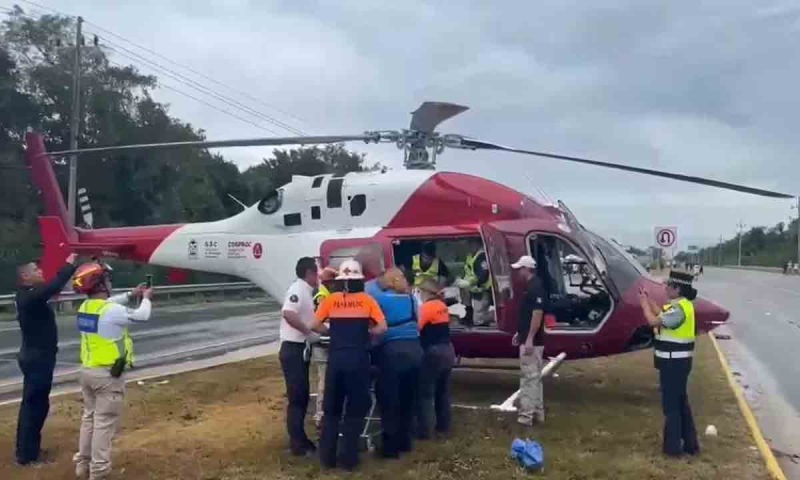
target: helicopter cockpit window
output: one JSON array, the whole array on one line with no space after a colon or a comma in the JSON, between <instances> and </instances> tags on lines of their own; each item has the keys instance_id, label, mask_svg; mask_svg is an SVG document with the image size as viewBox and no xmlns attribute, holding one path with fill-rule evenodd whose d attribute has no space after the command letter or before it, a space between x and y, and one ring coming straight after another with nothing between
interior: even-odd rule
<instances>
[{"instance_id":1,"label":"helicopter cockpit window","mask_svg":"<svg viewBox=\"0 0 800 480\"><path fill-rule=\"evenodd\" d=\"M597 273L596 268L586 260L586 255L576 246L557 236L541 234L530 237L530 249L538 265L537 272L549 294L551 310L545 318L545 327L547 332L595 330L610 312L612 307L611 297L604 281Z\"/></svg>"},{"instance_id":2,"label":"helicopter cockpit window","mask_svg":"<svg viewBox=\"0 0 800 480\"><path fill-rule=\"evenodd\" d=\"M619 246L591 232L588 232L592 241L606 260L608 267L608 272L611 279L621 292L626 291L631 288L640 277L645 274L644 269Z\"/></svg>"},{"instance_id":3,"label":"helicopter cockpit window","mask_svg":"<svg viewBox=\"0 0 800 480\"><path fill-rule=\"evenodd\" d=\"M351 216L361 216L365 211L367 206L366 201L366 196L363 194L359 194L352 197L350 201L350 212Z\"/></svg>"},{"instance_id":4,"label":"helicopter cockpit window","mask_svg":"<svg viewBox=\"0 0 800 480\"><path fill-rule=\"evenodd\" d=\"M283 189L276 189L271 192L260 200L257 206L258 210L265 215L269 215L273 214L279 210L282 204L283 196Z\"/></svg>"}]
</instances>

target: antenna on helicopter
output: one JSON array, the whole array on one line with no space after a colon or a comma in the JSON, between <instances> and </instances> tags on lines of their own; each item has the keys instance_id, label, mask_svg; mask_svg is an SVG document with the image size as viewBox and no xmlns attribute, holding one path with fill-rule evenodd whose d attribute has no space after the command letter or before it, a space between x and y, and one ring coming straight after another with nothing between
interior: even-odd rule
<instances>
[{"instance_id":1,"label":"antenna on helicopter","mask_svg":"<svg viewBox=\"0 0 800 480\"><path fill-rule=\"evenodd\" d=\"M231 193L227 193L228 198L229 197L237 203L244 209L247 209L247 207L244 203L239 200L233 195Z\"/></svg>"}]
</instances>

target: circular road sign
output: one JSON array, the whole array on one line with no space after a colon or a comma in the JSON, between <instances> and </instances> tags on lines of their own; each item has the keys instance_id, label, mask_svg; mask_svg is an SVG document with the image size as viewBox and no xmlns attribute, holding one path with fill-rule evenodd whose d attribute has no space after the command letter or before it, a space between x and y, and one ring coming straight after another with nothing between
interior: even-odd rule
<instances>
[{"instance_id":1,"label":"circular road sign","mask_svg":"<svg viewBox=\"0 0 800 480\"><path fill-rule=\"evenodd\" d=\"M675 242L675 233L670 229L661 229L657 232L656 237L657 243L662 247L668 247L672 246Z\"/></svg>"}]
</instances>

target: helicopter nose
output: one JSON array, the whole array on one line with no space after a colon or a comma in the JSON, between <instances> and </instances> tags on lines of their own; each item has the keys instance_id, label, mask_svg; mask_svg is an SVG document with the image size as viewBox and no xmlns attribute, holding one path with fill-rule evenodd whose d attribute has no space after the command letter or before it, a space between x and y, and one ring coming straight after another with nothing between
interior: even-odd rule
<instances>
[{"instance_id":1,"label":"helicopter nose","mask_svg":"<svg viewBox=\"0 0 800 480\"><path fill-rule=\"evenodd\" d=\"M730 312L722 306L711 300L702 298L698 298L694 302L696 322L697 330L707 332L715 328L720 325L725 324L730 316Z\"/></svg>"}]
</instances>

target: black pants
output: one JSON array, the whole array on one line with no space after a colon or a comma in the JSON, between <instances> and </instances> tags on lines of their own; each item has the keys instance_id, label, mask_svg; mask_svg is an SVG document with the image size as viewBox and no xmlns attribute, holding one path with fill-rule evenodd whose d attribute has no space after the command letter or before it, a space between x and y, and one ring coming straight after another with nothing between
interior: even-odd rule
<instances>
[{"instance_id":1,"label":"black pants","mask_svg":"<svg viewBox=\"0 0 800 480\"><path fill-rule=\"evenodd\" d=\"M18 419L16 445L16 455L18 463L27 463L39 459L41 441L41 431L49 412L49 395L51 390L56 359L55 351L46 353L26 351L19 354L18 363L24 377L22 397Z\"/></svg>"},{"instance_id":2,"label":"black pants","mask_svg":"<svg viewBox=\"0 0 800 480\"><path fill-rule=\"evenodd\" d=\"M366 350L349 349L345 350L331 350L328 360L325 383L325 395L323 403L324 414L320 444L320 461L324 467L335 467L337 460L337 451L341 420L344 411L343 433L340 465L347 469L354 469L359 464L359 439L371 401L369 389L370 385L370 356Z\"/></svg>"},{"instance_id":3,"label":"black pants","mask_svg":"<svg viewBox=\"0 0 800 480\"><path fill-rule=\"evenodd\" d=\"M440 434L449 432L451 424L451 411L450 382L451 372L455 362L455 355L453 345L449 343L431 345L425 349L420 377L420 387L417 417L417 433L419 438L423 439L430 438L432 425Z\"/></svg>"},{"instance_id":4,"label":"black pants","mask_svg":"<svg viewBox=\"0 0 800 480\"><path fill-rule=\"evenodd\" d=\"M420 369L422 362L423 352L418 339L411 340L397 340L386 343L383 348L379 363L379 373L377 385L378 398L381 414L382 436L382 455L388 457L396 457L399 453L410 451L412 447L412 428L417 399Z\"/></svg>"},{"instance_id":5,"label":"black pants","mask_svg":"<svg viewBox=\"0 0 800 480\"><path fill-rule=\"evenodd\" d=\"M663 452L668 455L679 455L683 453L696 454L699 450L698 440L687 393L687 383L692 364L692 359L667 359L659 361L659 373L662 397L662 406L665 419L663 434Z\"/></svg>"},{"instance_id":6,"label":"black pants","mask_svg":"<svg viewBox=\"0 0 800 480\"><path fill-rule=\"evenodd\" d=\"M283 341L279 353L279 357L285 380L288 402L286 417L288 434L290 439L290 448L294 454L303 454L314 445L307 436L305 432L304 422L307 411L310 391L309 384L309 364L305 361L303 354L305 347L304 343L289 342Z\"/></svg>"}]
</instances>

